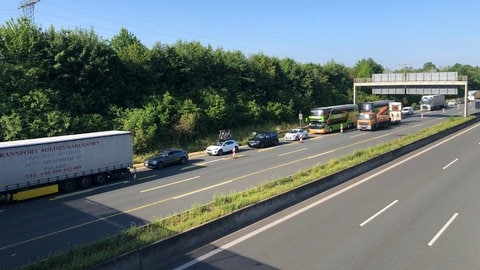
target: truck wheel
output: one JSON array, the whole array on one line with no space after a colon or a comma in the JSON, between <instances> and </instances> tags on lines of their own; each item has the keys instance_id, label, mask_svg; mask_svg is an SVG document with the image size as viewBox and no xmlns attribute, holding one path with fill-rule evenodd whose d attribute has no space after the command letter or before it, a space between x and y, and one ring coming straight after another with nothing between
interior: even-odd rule
<instances>
[{"instance_id":1,"label":"truck wheel","mask_svg":"<svg viewBox=\"0 0 480 270\"><path fill-rule=\"evenodd\" d=\"M74 179L66 179L68 180L64 180L61 185L61 190L66 193L68 193L74 191L76 187L76 180Z\"/></svg>"},{"instance_id":2,"label":"truck wheel","mask_svg":"<svg viewBox=\"0 0 480 270\"><path fill-rule=\"evenodd\" d=\"M92 182L92 180L90 176L83 176L79 178L78 177L77 184L80 188L85 189L91 186Z\"/></svg>"},{"instance_id":3,"label":"truck wheel","mask_svg":"<svg viewBox=\"0 0 480 270\"><path fill-rule=\"evenodd\" d=\"M94 178L94 184L98 185L102 185L106 184L107 180L107 175L105 174L97 174Z\"/></svg>"}]
</instances>

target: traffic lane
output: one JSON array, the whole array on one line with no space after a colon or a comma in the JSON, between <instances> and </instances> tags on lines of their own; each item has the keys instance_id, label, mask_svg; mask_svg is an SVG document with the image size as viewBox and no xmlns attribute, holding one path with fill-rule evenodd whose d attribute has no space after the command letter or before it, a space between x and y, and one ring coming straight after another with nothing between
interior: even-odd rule
<instances>
[{"instance_id":1,"label":"traffic lane","mask_svg":"<svg viewBox=\"0 0 480 270\"><path fill-rule=\"evenodd\" d=\"M154 208L161 203L167 204L171 202L176 205L178 204L178 197L185 198L185 189L192 185L189 181L186 188L176 184L175 187L179 190L173 191L174 197L163 197L155 194L156 200L149 199L144 196L129 196L125 194L111 192L106 195L103 193L86 197L87 201L90 205L86 207L86 203L79 200L65 201L63 205L73 208L71 209L52 208L65 213L70 216L76 213L83 213L85 212L98 213L94 215L82 215L84 218L68 218L67 220L71 222L74 220L85 226L96 226L91 219L100 218L118 219L121 213L134 217L134 221L128 221L127 217L124 222L115 222L118 228L122 229L132 224L142 224L151 218L162 216L156 209L152 214L148 207ZM233 178L225 178L223 182L231 182L240 180L249 177L255 182L248 185L256 184L257 177L263 173L260 179L267 179L267 176L272 176L272 169L279 174L274 177L283 176L285 172L279 168L287 166L279 165L275 167L268 165L266 170L262 170L246 175ZM136 189L140 193L161 190L158 187L174 184L173 180L169 180L166 185L163 181L161 186L145 187L138 185L122 189L127 191L131 189ZM74 227L79 224L67 224L59 222L54 227L50 226L44 226L52 230L44 233L50 234L57 230L64 230L65 228ZM187 208L196 203L205 202L209 202L213 196L207 194L202 201L191 201ZM227 189L215 189L216 193L222 192L227 193L232 190L232 185L225 188ZM201 182L200 186L196 189L190 191L189 193L199 190L205 191L204 182ZM242 190L246 186L242 183L233 189ZM314 164L307 164L303 161L298 161L294 160L292 164L296 162L301 162L304 166L309 167ZM122 203L121 207L119 204L114 205L110 202L115 200ZM137 214L146 210L147 215ZM172 189L168 189L168 195L172 195ZM258 166L258 161L255 161L251 163ZM30 236L26 239L34 238L34 236ZM162 214L173 213L169 211ZM106 213L105 209L110 211ZM143 178L139 175L140 180ZM193 179L196 177L186 178ZM147 183L151 184L152 180ZM123 206L131 206L129 208ZM102 215L98 215L101 211ZM298 167L293 168L298 170Z\"/></svg>"},{"instance_id":2,"label":"traffic lane","mask_svg":"<svg viewBox=\"0 0 480 270\"><path fill-rule=\"evenodd\" d=\"M123 202L127 201L127 204L132 205L132 201L128 201L128 198L134 198L138 202L147 202L149 203L137 204L139 206L127 208L115 207L108 204L97 202L95 198L86 198L90 201L98 205L99 209L105 208L108 210L112 210L116 213L110 215L106 215L102 218L98 218L98 216L92 215L93 219L89 222L84 222L78 223L82 230L86 228L103 224L102 220L106 220L110 219L109 223L114 229L116 231L123 226L125 227L132 223L132 218L134 219L136 224L144 222L154 216L158 217L163 215L158 213L159 204L164 203L164 205L169 204L173 207L178 207L179 200L173 201L170 196L165 202L161 200L152 201L145 197L141 196L129 196L127 194L119 196L100 196L103 198L114 198L119 201ZM69 226L59 230L50 232L47 236L52 236L52 238L65 232L70 231L77 226ZM184 200L189 206L194 203L198 203L198 200L188 201L195 197L189 196L182 196L186 193L183 193L175 197L184 198L189 198ZM138 215L135 213L139 213L145 210L149 216L148 218L143 218L143 214ZM210 195L204 195L205 202L210 201L212 196ZM85 215L85 208L80 211L82 217L89 217L89 215ZM81 203L70 203L70 205L81 205ZM91 212L101 212L97 208ZM103 232L104 230L95 229L94 231ZM43 239L45 235L41 235L37 238ZM122 191L130 189L130 186L126 189L118 189ZM27 242L32 242L32 238L28 238ZM124 222L116 221L114 222L110 220L121 220ZM324 138L330 138L330 135L323 137ZM168 173L169 177L175 174ZM70 213L75 213L75 211L70 211ZM228 190L224 190L224 192L228 192ZM110 195L114 193L106 193ZM49 226L45 226L45 228L49 228ZM172 210L167 212L172 213ZM240 183L238 180L236 183ZM73 218L68 220L74 220ZM86 231L90 231L87 228Z\"/></svg>"},{"instance_id":3,"label":"traffic lane","mask_svg":"<svg viewBox=\"0 0 480 270\"><path fill-rule=\"evenodd\" d=\"M329 160L335 157L332 151L323 152L319 152L319 148L330 149L332 144L321 142L320 145L316 144L312 144L314 139L310 139L302 143L281 144L282 146L272 148L249 150L248 153L243 153L238 159L222 158L212 166L217 166L209 169L209 175L198 175L194 178L186 178L178 183L153 185L156 184L150 182L148 187L142 186L139 192L144 192L155 196L156 200L161 202L163 206L161 210L171 213L170 206L178 206L177 200L181 198L183 202L187 203L185 206L187 210L191 205L210 202L213 196L220 194L228 194L234 191L240 191L276 178L283 177L311 167L320 163L325 163ZM374 137L365 140L370 143L376 141ZM312 155L304 154L309 149ZM325 139L334 135L329 135L322 138ZM342 148L348 148L348 145L343 145ZM241 168L239 172L235 173L237 169ZM264 153L270 154L265 157ZM190 179L194 181L184 181ZM157 215L162 213L155 212ZM353 144L358 145L358 142Z\"/></svg>"},{"instance_id":4,"label":"traffic lane","mask_svg":"<svg viewBox=\"0 0 480 270\"><path fill-rule=\"evenodd\" d=\"M337 269L383 269L387 266L391 269L436 269L441 266L450 265L449 269L459 265L450 261L450 253L460 253L462 265L469 269L475 266L477 261L475 252L462 252L462 246L465 240L474 251L479 249L478 237L472 240L471 236L478 235L478 207L460 207L456 198L460 196L470 205L475 205L479 183L471 176L469 182L458 183L445 173L437 177L435 183L417 174L414 168L436 164L435 159L428 160L419 157L393 168L386 174L376 176L367 183L374 186L378 183L389 183L389 190L383 186L380 191L354 189L341 195L341 201L345 197L360 198L341 207L337 198L313 208L297 217L246 240L252 244L241 243L226 250L230 255L235 254L253 261L278 268ZM441 229L458 212L464 212L474 224L457 222L457 226L450 235L440 235L437 241L432 241ZM362 210L371 201L375 202L369 213L373 214L390 205L386 212L365 225L360 226L369 215ZM217 262L228 263L221 252L202 263L210 267L217 267ZM446 149L439 147L430 150L434 157L439 157ZM472 175L478 175L479 171L473 162L467 171L476 171ZM461 175L467 168L460 167L451 172ZM402 186L407 181L411 187L399 192L398 186ZM220 242L212 243L217 246L227 245L232 241ZM459 143L464 143L464 138L455 142L453 148L457 150ZM473 157L479 160L478 147ZM390 193L386 198L376 199L386 193ZM441 248L432 249L439 246L439 242L443 242ZM263 223L272 224L275 219ZM399 178L407 180L398 182ZM466 144L471 146L475 141ZM336 192L332 190L324 194ZM339 212L338 207L345 210ZM356 196L357 191L362 194ZM443 249L443 253L437 251Z\"/></svg>"},{"instance_id":5,"label":"traffic lane","mask_svg":"<svg viewBox=\"0 0 480 270\"><path fill-rule=\"evenodd\" d=\"M172 207L177 207L174 211L187 209L194 204L209 202L214 194L218 194L219 192L228 193L234 190L244 190L245 184L238 181L245 178L250 177L250 182L245 186L249 187L259 183L258 180L264 181L293 173L296 170L309 168L317 163L323 163L332 157L326 154L324 159L320 161L316 161L309 156L303 157L299 160L295 160L291 161L291 165L295 165L294 171L282 165L276 167L272 164L265 165L266 169L262 170L242 176L232 178L233 173L233 169L227 170L228 174L223 176L224 178L219 177L224 168L212 174L217 176L214 178L224 181L212 183L204 180L210 178L206 177L200 180L198 175L192 176L187 176L186 180L183 180L187 186L177 185L178 181L176 176L180 167L178 166L166 168L164 171L156 171L150 172L146 178L151 179L152 174L156 178L163 173L170 177L162 177L160 186L156 185L156 181L148 181L149 185L153 182L156 186L146 187L139 185L122 189L130 193L129 189L135 189L134 192L140 193L161 190L159 187L165 187L170 184L169 189L165 189L167 194L151 193L155 194L155 198L112 192L99 194L87 197L89 203L99 206L89 212L99 212L104 213L104 210L98 210L104 208L113 212L103 216L117 216L120 211L138 218L138 220L127 222L122 226L128 226L130 223L141 224L148 220L168 214L172 214L172 208L168 207L162 214L156 210L152 212L143 205L152 207L161 204L171 204ZM223 183L230 184L225 186L226 189L215 189L213 194L205 194L203 198L190 200L186 199L185 194L192 193L199 190L205 191L205 185L209 183L216 185ZM309 148L316 149L322 148L327 150L326 146L330 147L335 144L335 134L321 137L328 142L321 142L320 146L314 146ZM81 207L82 218L76 219L72 217L67 219L69 221L77 220L79 224L88 223L93 218L99 217L97 215L82 215L88 207ZM251 153L260 159L253 159L249 164L253 167L245 166L239 166L249 171L249 168L258 168L259 163L263 160L272 160L270 157L266 158L262 158L261 154ZM67 227L68 228L76 224L66 224L59 222L52 226L41 226L52 230L47 233ZM272 148L246 151L249 152L268 152L276 150L281 151L287 149L278 147ZM288 159L292 159L289 154L293 151L299 151L288 149L287 152L282 152L276 156L284 156ZM68 210L67 211L61 210L65 214L61 215L54 213L50 216L64 216L76 213L76 211ZM184 208L178 208L178 197L185 199ZM305 148L304 146L319 138L315 137L305 141L300 150ZM200 185L191 189L192 181L185 181L189 179L194 180ZM228 158L222 157L216 159L223 161L232 161ZM65 204L76 205L83 205L79 202L67 203ZM315 158L328 152L318 154L315 149ZM367 137L366 141L376 140L376 137L370 138ZM23 234L29 239L34 236ZM229 182L237 181L235 186ZM342 145L341 139L336 141L341 141L336 145ZM299 163L304 166L300 168L297 163ZM143 177L139 172L140 181ZM111 202L113 201L120 202L117 204ZM45 209L57 209L49 207ZM342 138L347 140L348 143L349 138ZM292 144L288 144L285 146L292 146ZM246 158L251 156L247 154ZM308 164L307 161L313 161ZM176 173L172 173L173 169ZM143 210L145 214L141 213Z\"/></svg>"}]
</instances>

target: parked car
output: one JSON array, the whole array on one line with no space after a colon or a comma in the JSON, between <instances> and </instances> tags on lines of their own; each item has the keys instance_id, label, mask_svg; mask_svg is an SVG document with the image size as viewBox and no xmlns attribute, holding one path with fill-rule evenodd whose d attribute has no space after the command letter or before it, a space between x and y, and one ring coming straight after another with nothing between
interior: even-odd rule
<instances>
[{"instance_id":1,"label":"parked car","mask_svg":"<svg viewBox=\"0 0 480 270\"><path fill-rule=\"evenodd\" d=\"M161 151L153 156L149 157L144 162L145 167L153 169L160 169L167 166L174 164L186 164L189 158L187 151L181 149L172 148L166 149Z\"/></svg>"},{"instance_id":2,"label":"parked car","mask_svg":"<svg viewBox=\"0 0 480 270\"><path fill-rule=\"evenodd\" d=\"M292 129L287 132L284 137L284 140L291 140L296 141L300 139L300 138L305 139L309 138L308 137L308 132L301 128L295 128L297 129Z\"/></svg>"},{"instance_id":3,"label":"parked car","mask_svg":"<svg viewBox=\"0 0 480 270\"><path fill-rule=\"evenodd\" d=\"M254 137L249 139L248 142L248 146L254 148L261 148L269 146L278 145L279 143L278 134L275 132L258 132Z\"/></svg>"},{"instance_id":4,"label":"parked car","mask_svg":"<svg viewBox=\"0 0 480 270\"><path fill-rule=\"evenodd\" d=\"M414 114L414 111L412 107L403 107L401 111L401 114L404 115L410 115Z\"/></svg>"},{"instance_id":5,"label":"parked car","mask_svg":"<svg viewBox=\"0 0 480 270\"><path fill-rule=\"evenodd\" d=\"M220 141L213 145L208 146L206 149L206 153L209 155L218 155L220 156L224 154L222 153L232 152L235 148L235 152L238 152L239 148L239 147L238 143L234 140L226 140L224 141Z\"/></svg>"}]
</instances>

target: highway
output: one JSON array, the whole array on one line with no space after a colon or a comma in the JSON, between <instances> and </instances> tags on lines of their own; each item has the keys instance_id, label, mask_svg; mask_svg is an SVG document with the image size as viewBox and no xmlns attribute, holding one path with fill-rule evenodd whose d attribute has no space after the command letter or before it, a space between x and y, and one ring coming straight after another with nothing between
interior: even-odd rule
<instances>
[{"instance_id":1,"label":"highway","mask_svg":"<svg viewBox=\"0 0 480 270\"><path fill-rule=\"evenodd\" d=\"M357 269L477 269L480 265L480 210L478 201L480 188L478 159L480 161L480 123L427 146L330 190L189 253L180 256L158 269Z\"/></svg>"},{"instance_id":2,"label":"highway","mask_svg":"<svg viewBox=\"0 0 480 270\"><path fill-rule=\"evenodd\" d=\"M227 194L234 191L240 191L276 178L293 174L299 171L359 149L397 138L437 123L450 115L462 115L462 110L458 108L449 108L445 112L437 111L425 113L422 119L419 114L412 117L405 118L402 124L373 132L364 132L349 130L342 133L313 136L302 143L282 142L279 146L262 149L250 149L242 147L235 160L229 155L214 157L203 155L192 155L187 166L173 166L158 171L145 169L140 169L135 184L127 180L110 183L109 185L72 193L41 198L19 203L0 205L0 269L10 269L43 259L50 255L69 250L77 246L91 243L99 239L113 235L130 226L148 223L152 220L188 209L193 205L207 203L217 194Z\"/></svg>"}]
</instances>

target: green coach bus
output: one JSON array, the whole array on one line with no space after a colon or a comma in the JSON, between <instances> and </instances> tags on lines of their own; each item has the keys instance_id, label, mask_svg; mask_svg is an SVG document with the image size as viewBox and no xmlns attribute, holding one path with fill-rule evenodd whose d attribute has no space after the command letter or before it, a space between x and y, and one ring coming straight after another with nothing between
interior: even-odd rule
<instances>
[{"instance_id":1,"label":"green coach bus","mask_svg":"<svg viewBox=\"0 0 480 270\"><path fill-rule=\"evenodd\" d=\"M311 113L307 120L308 125L309 133L315 134L317 133L322 134L329 133L343 129L348 129L354 127L356 124L358 112L358 106L355 104L346 104L342 105L339 105L323 107L319 107L311 109Z\"/></svg>"}]
</instances>

